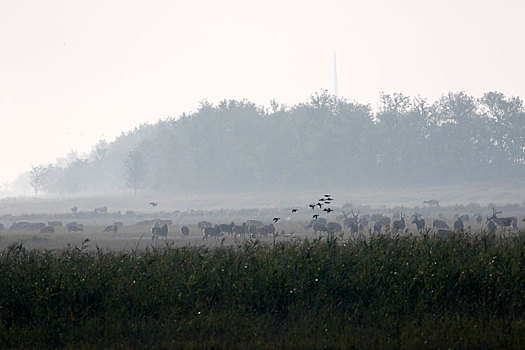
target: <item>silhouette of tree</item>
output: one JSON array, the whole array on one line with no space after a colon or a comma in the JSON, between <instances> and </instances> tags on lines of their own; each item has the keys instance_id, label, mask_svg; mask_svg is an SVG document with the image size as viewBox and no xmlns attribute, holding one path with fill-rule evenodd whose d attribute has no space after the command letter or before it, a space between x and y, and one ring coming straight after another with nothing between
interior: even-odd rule
<instances>
[{"instance_id":1,"label":"silhouette of tree","mask_svg":"<svg viewBox=\"0 0 525 350\"><path fill-rule=\"evenodd\" d=\"M140 148L137 147L130 151L124 161L126 179L126 185L134 190L134 196L136 196L137 189L141 188L144 184L146 178L147 172L147 162L145 156Z\"/></svg>"},{"instance_id":2,"label":"silhouette of tree","mask_svg":"<svg viewBox=\"0 0 525 350\"><path fill-rule=\"evenodd\" d=\"M46 183L47 179L46 172L46 167L43 165L39 165L37 166L31 165L30 178L29 176L30 181L30 185L32 186L34 190L35 196L36 197L38 193L43 187Z\"/></svg>"}]
</instances>

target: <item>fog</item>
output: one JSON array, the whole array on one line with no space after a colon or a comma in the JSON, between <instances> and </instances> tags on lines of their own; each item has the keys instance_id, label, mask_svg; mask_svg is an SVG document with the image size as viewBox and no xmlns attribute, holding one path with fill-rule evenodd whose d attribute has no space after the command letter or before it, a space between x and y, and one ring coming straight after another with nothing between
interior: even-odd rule
<instances>
[{"instance_id":1,"label":"fog","mask_svg":"<svg viewBox=\"0 0 525 350\"><path fill-rule=\"evenodd\" d=\"M7 0L0 3L0 114L2 121L0 132L0 155L4 165L0 178L3 190L13 189L7 184L34 165L54 163L74 151L82 158L101 138L111 143L121 134L142 124L197 111L202 100L217 104L224 99L246 100L269 108L272 98L290 107L306 101L310 95L324 88L333 93L332 56L336 51L338 59L339 96L370 106L376 111L381 103L380 93L402 92L410 96L423 96L433 102L450 91L463 91L477 98L490 91L497 91L509 96L524 96L523 76L524 47L518 43L525 33L520 21L525 5L520 1L490 2L468 1L457 2L381 1L370 2L326 1L322 4L312 1L282 1L246 2L231 0L218 3L207 1L191 3L176 1L121 1L103 2L54 0L43 3Z\"/></svg>"},{"instance_id":2,"label":"fog","mask_svg":"<svg viewBox=\"0 0 525 350\"><path fill-rule=\"evenodd\" d=\"M274 101L269 109L246 100L225 100L217 104L202 102L196 112L143 125L120 136L113 142L98 142L85 157L74 154L55 163L34 166L28 175L20 180L31 186L34 196L60 196L128 193L172 195L242 193L289 193L305 191L323 191L327 188L340 192L367 190L373 192L420 188L444 188L458 186L481 189L521 183L524 175L524 158L525 112L521 98L506 96L499 92L489 92L477 98L463 92L449 93L434 101L402 94L382 94L378 111L372 111L369 106L335 96L326 91L315 92L306 102L289 107ZM483 190L472 190L483 198ZM518 203L523 199L514 191ZM455 202L465 201L458 197Z\"/></svg>"},{"instance_id":3,"label":"fog","mask_svg":"<svg viewBox=\"0 0 525 350\"><path fill-rule=\"evenodd\" d=\"M205 1L195 4L161 1L148 3L115 1L110 4L51 1L44 5L6 0L0 6L0 45L6 49L0 57L0 114L4 125L0 130L0 150L4 166L0 178L1 214L66 213L78 203L85 212L107 205L110 211L153 213L147 203L159 201L166 212L179 211L306 206L317 193L331 192L337 195L339 208L345 203L382 210L397 207L418 209L426 199L437 199L446 207L475 204L487 210L493 205L523 204L525 112L522 102L524 48L517 44L525 32L518 15L524 11L523 2L488 3L447 1L423 4L413 1L361 3L330 1L324 3L283 1L246 3L234 0L217 3ZM337 54L337 73L333 70Z\"/></svg>"}]
</instances>

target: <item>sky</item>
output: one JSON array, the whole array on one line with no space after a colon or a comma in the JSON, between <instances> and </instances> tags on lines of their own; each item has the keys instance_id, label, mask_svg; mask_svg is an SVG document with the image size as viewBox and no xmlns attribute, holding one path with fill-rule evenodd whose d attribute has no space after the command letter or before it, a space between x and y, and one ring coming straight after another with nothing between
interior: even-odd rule
<instances>
[{"instance_id":1,"label":"sky","mask_svg":"<svg viewBox=\"0 0 525 350\"><path fill-rule=\"evenodd\" d=\"M419 95L433 101L450 91L463 91L478 98L487 91L499 91L508 96L525 97L525 26L522 21L525 10L525 1L441 0L312 1L268 0L262 1L228 0L218 1L136 0L0 0L0 157L2 161L0 185L13 180L33 165L52 163L74 150L80 153L88 152L100 140L112 141L121 134L142 124L195 111L203 100L215 103L225 99L244 99L266 106L273 99L288 106L306 101L310 95L323 89L334 91L333 54L337 56L339 96L376 107L381 93L402 92L412 96Z\"/></svg>"}]
</instances>

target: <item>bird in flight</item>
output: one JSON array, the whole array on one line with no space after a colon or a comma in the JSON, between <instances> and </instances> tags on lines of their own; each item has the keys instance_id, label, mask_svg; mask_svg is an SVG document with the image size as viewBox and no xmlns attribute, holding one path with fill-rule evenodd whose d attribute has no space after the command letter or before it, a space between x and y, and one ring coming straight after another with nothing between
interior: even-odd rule
<instances>
[{"instance_id":1,"label":"bird in flight","mask_svg":"<svg viewBox=\"0 0 525 350\"><path fill-rule=\"evenodd\" d=\"M149 205L154 207L158 205L158 203L156 202L150 202Z\"/></svg>"},{"instance_id":2,"label":"bird in flight","mask_svg":"<svg viewBox=\"0 0 525 350\"><path fill-rule=\"evenodd\" d=\"M277 223L276 222L280 219L279 217L275 217L274 219L273 217L273 222Z\"/></svg>"},{"instance_id":3,"label":"bird in flight","mask_svg":"<svg viewBox=\"0 0 525 350\"><path fill-rule=\"evenodd\" d=\"M326 208L322 210L328 213L332 212L334 210L330 208Z\"/></svg>"},{"instance_id":4,"label":"bird in flight","mask_svg":"<svg viewBox=\"0 0 525 350\"><path fill-rule=\"evenodd\" d=\"M292 209L292 213L294 213L298 211L298 209Z\"/></svg>"},{"instance_id":5,"label":"bird in flight","mask_svg":"<svg viewBox=\"0 0 525 350\"><path fill-rule=\"evenodd\" d=\"M315 209L316 204L315 206L315 204L311 204L308 206L312 209Z\"/></svg>"},{"instance_id":6,"label":"bird in flight","mask_svg":"<svg viewBox=\"0 0 525 350\"><path fill-rule=\"evenodd\" d=\"M316 214L312 216L314 217L312 218L316 219L320 216L317 214Z\"/></svg>"}]
</instances>

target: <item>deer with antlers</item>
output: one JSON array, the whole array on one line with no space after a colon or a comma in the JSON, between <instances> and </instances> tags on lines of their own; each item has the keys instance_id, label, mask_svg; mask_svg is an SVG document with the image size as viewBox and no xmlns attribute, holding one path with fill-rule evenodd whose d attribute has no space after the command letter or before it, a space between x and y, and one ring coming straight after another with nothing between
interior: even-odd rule
<instances>
[{"instance_id":1,"label":"deer with antlers","mask_svg":"<svg viewBox=\"0 0 525 350\"><path fill-rule=\"evenodd\" d=\"M353 210L350 212L351 217L346 213L343 210L342 212L345 218L343 221L343 225L346 227L350 228L351 233L353 234L358 233L359 229L358 218L359 214L359 210L355 214Z\"/></svg>"},{"instance_id":2,"label":"deer with antlers","mask_svg":"<svg viewBox=\"0 0 525 350\"><path fill-rule=\"evenodd\" d=\"M494 206L493 208L493 212L491 217L487 217L487 225L492 221L503 229L510 226L515 230L517 230L517 218L513 217L497 217L497 214L501 214L503 212L496 212Z\"/></svg>"}]
</instances>

